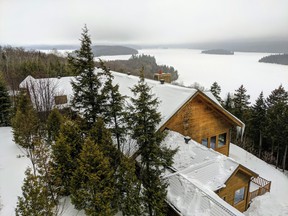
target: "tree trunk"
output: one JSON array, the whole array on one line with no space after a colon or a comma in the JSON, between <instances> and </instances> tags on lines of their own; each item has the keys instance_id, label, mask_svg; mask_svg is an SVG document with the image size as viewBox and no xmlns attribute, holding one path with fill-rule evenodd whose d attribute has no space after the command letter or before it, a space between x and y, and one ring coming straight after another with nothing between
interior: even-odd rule
<instances>
[{"instance_id":1,"label":"tree trunk","mask_svg":"<svg viewBox=\"0 0 288 216\"><path fill-rule=\"evenodd\" d=\"M276 163L276 170L278 168L279 160L280 149L279 148L280 146L278 141L277 150Z\"/></svg>"},{"instance_id":2,"label":"tree trunk","mask_svg":"<svg viewBox=\"0 0 288 216\"><path fill-rule=\"evenodd\" d=\"M259 143L259 150L258 157L261 158L262 148L262 133L260 130Z\"/></svg>"},{"instance_id":3,"label":"tree trunk","mask_svg":"<svg viewBox=\"0 0 288 216\"><path fill-rule=\"evenodd\" d=\"M286 143L285 150L283 160L283 166L282 164L283 171L284 173L286 166L286 162L287 152L288 146Z\"/></svg>"}]
</instances>

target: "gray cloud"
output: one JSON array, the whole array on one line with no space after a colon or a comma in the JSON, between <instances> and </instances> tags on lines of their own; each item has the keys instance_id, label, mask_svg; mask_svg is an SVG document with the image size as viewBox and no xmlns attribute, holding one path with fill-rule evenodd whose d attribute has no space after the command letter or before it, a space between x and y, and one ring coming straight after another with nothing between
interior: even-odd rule
<instances>
[{"instance_id":1,"label":"gray cloud","mask_svg":"<svg viewBox=\"0 0 288 216\"><path fill-rule=\"evenodd\" d=\"M239 1L223 0L148 0L144 1L136 0L51 0L0 0L0 44L10 44L15 45L36 44L79 43L81 29L86 22L94 43L178 43L189 43L237 39L258 38L288 38L288 0L243 0Z\"/></svg>"}]
</instances>

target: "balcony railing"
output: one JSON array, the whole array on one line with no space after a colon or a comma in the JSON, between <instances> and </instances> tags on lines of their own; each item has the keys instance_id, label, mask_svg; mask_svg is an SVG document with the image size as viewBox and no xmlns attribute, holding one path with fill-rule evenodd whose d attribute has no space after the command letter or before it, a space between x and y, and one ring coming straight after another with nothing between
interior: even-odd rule
<instances>
[{"instance_id":1,"label":"balcony railing","mask_svg":"<svg viewBox=\"0 0 288 216\"><path fill-rule=\"evenodd\" d=\"M256 178L254 178L250 181L259 186L256 190L249 192L249 203L250 203L252 199L258 196L265 194L266 192L270 192L271 185L271 181L269 181L259 176Z\"/></svg>"}]
</instances>

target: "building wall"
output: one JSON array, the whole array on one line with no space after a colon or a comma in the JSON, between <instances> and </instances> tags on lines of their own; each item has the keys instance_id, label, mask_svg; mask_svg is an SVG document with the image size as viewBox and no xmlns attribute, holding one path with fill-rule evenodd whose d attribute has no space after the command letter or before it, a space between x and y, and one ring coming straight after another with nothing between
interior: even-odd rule
<instances>
[{"instance_id":1,"label":"building wall","mask_svg":"<svg viewBox=\"0 0 288 216\"><path fill-rule=\"evenodd\" d=\"M229 180L230 181L226 182L226 187L221 189L217 192L218 196L220 197L232 206L242 212L246 211L248 207L248 198L249 190L250 178L252 177L238 170ZM234 200L235 192L243 187L245 188L244 199L236 204L235 205Z\"/></svg>"},{"instance_id":2,"label":"building wall","mask_svg":"<svg viewBox=\"0 0 288 216\"><path fill-rule=\"evenodd\" d=\"M216 146L215 150L223 154L228 156L229 152L230 136L230 129L232 126L215 108L204 99L203 99L201 95L197 95L185 104L165 125L165 127L172 130L180 133L186 136L189 136L197 142L202 143L202 139L207 138L208 143L208 147L210 147L212 137L216 136ZM220 147L218 145L218 139L220 134L226 134L226 141L224 146Z\"/></svg>"}]
</instances>

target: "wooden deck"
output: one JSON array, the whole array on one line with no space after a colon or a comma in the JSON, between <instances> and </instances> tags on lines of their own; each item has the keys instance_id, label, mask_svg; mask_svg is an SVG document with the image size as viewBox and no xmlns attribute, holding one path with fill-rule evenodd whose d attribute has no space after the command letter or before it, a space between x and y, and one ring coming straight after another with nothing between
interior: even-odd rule
<instances>
[{"instance_id":1,"label":"wooden deck","mask_svg":"<svg viewBox=\"0 0 288 216\"><path fill-rule=\"evenodd\" d=\"M249 203L251 203L252 199L258 196L265 194L266 192L270 192L271 185L271 181L269 181L259 176L256 178L254 178L250 181L253 183L259 186L256 190L249 192Z\"/></svg>"}]
</instances>

